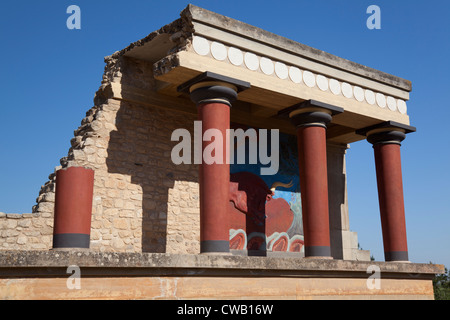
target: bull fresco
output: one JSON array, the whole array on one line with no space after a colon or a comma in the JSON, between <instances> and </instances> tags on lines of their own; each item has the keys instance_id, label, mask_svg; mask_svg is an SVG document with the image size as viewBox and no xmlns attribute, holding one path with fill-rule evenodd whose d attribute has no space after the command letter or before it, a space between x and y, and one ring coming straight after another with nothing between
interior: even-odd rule
<instances>
[{"instance_id":1,"label":"bull fresco","mask_svg":"<svg viewBox=\"0 0 450 320\"><path fill-rule=\"evenodd\" d=\"M230 227L230 249L239 250L248 250L248 252L303 252L303 237L302 220L296 137L280 133L280 153L279 170L276 175L264 176L258 175L262 164L230 164L230 200L229 205ZM270 140L267 147L270 148ZM240 127L245 130L248 128Z\"/></svg>"}]
</instances>

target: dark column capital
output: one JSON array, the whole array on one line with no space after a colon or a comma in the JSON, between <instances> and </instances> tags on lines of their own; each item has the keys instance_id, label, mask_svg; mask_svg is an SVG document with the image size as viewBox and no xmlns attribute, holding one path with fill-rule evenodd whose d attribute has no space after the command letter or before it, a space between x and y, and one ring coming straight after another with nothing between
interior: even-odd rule
<instances>
[{"instance_id":1,"label":"dark column capital","mask_svg":"<svg viewBox=\"0 0 450 320\"><path fill-rule=\"evenodd\" d=\"M295 105L283 110L278 113L279 116L288 116L293 124L298 128L308 126L320 126L326 128L327 124L331 122L333 116L341 113L344 111L343 108L313 100L308 100L296 105Z\"/></svg>"},{"instance_id":2,"label":"dark column capital","mask_svg":"<svg viewBox=\"0 0 450 320\"><path fill-rule=\"evenodd\" d=\"M387 121L376 125L360 129L356 131L357 134L362 135L367 137L367 141L373 145L382 144L396 144L400 145L402 141L406 138L406 134L416 131L416 128L411 126L399 123L392 121Z\"/></svg>"},{"instance_id":3,"label":"dark column capital","mask_svg":"<svg viewBox=\"0 0 450 320\"><path fill-rule=\"evenodd\" d=\"M240 92L246 89L250 88L250 83L221 75L207 71L184 83L177 88L177 92L182 92L189 93L192 101L198 105L208 103L223 103L228 105L231 107L232 102L236 100L238 92Z\"/></svg>"}]
</instances>

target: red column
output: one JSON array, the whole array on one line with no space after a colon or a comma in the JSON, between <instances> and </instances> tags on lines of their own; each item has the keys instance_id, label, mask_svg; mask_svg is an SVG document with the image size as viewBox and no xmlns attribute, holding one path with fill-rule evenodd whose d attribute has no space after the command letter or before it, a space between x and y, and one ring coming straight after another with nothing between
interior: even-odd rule
<instances>
[{"instance_id":1,"label":"red column","mask_svg":"<svg viewBox=\"0 0 450 320\"><path fill-rule=\"evenodd\" d=\"M374 145L375 161L376 167L379 202L385 257L385 261L408 261L408 254L404 203L400 151L400 145L392 143L386 144L379 143Z\"/></svg>"},{"instance_id":2,"label":"red column","mask_svg":"<svg viewBox=\"0 0 450 320\"><path fill-rule=\"evenodd\" d=\"M200 232L201 252L229 252L229 230L228 217L229 187L230 175L229 162L226 158L226 137L230 124L230 106L222 103L206 103L198 106L199 115L202 122L202 137L208 129L215 129L223 138L222 145L218 146L217 141L202 141L202 152L209 144L215 143L215 152L222 152L221 162L209 164L205 162L207 156L206 152L203 157L203 162L199 167L199 184L201 185L200 196L200 216L201 228Z\"/></svg>"},{"instance_id":3,"label":"red column","mask_svg":"<svg viewBox=\"0 0 450 320\"><path fill-rule=\"evenodd\" d=\"M387 121L370 127L357 130L356 133L367 136L367 141L373 145L375 160L379 202L383 241L385 256L385 261L408 261L408 253L405 216L401 161L400 149L401 143L406 137L407 133L415 132L417 128L391 121Z\"/></svg>"},{"instance_id":4,"label":"red column","mask_svg":"<svg viewBox=\"0 0 450 320\"><path fill-rule=\"evenodd\" d=\"M327 163L326 146L326 131L327 125L332 119L332 115L343 112L342 108L337 107L310 100L291 108L289 116L292 122L297 128L298 154L302 208L303 229L304 235L305 257L324 258L331 258L329 220L328 193Z\"/></svg>"},{"instance_id":5,"label":"red column","mask_svg":"<svg viewBox=\"0 0 450 320\"><path fill-rule=\"evenodd\" d=\"M302 202L303 225L305 246L305 256L331 256L330 247L329 217L326 149L326 128L318 126L309 126L307 127L301 127L297 129L298 148L301 196Z\"/></svg>"},{"instance_id":6,"label":"red column","mask_svg":"<svg viewBox=\"0 0 450 320\"><path fill-rule=\"evenodd\" d=\"M177 91L189 93L191 100L197 104L199 114L199 118L202 122L202 162L199 167L200 201L200 253L224 253L229 252L229 227L228 216L230 176L229 159L227 159L227 136L230 125L230 113L231 103L237 99L237 93L250 87L249 83L209 72L206 72L180 86ZM213 131L213 137L217 136L222 140L205 141L205 133ZM222 156L217 158L217 152L222 152ZM216 160L211 163L209 156ZM213 144L214 148L207 148ZM209 153L213 149L214 153Z\"/></svg>"},{"instance_id":7,"label":"red column","mask_svg":"<svg viewBox=\"0 0 450 320\"><path fill-rule=\"evenodd\" d=\"M55 206L54 217L53 248L89 248L92 207L93 194L94 174L93 170L80 167L72 167L57 171L56 176Z\"/></svg>"},{"instance_id":8,"label":"red column","mask_svg":"<svg viewBox=\"0 0 450 320\"><path fill-rule=\"evenodd\" d=\"M372 127L367 133L367 141L373 144L376 169L379 204L385 257L385 261L408 261L408 254L405 215L400 149L401 143L405 138L407 133L415 131L415 128L390 122L386 122L376 127Z\"/></svg>"}]
</instances>

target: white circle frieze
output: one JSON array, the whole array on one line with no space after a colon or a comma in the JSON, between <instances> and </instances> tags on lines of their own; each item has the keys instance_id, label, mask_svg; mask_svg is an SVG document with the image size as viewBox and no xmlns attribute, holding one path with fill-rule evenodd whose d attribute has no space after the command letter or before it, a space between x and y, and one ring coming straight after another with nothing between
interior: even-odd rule
<instances>
[{"instance_id":1,"label":"white circle frieze","mask_svg":"<svg viewBox=\"0 0 450 320\"><path fill-rule=\"evenodd\" d=\"M315 77L313 73L309 71L304 71L303 74L303 80L306 85L311 88L315 87L316 83Z\"/></svg>"},{"instance_id":2,"label":"white circle frieze","mask_svg":"<svg viewBox=\"0 0 450 320\"><path fill-rule=\"evenodd\" d=\"M244 52L237 48L233 47L228 47L221 43L216 41L211 41L199 36L193 36L192 45L194 52L205 57L209 55L219 61L227 61L235 66L243 66L252 71L261 70L262 73L269 76L275 74L278 78L283 80L288 79L297 85L303 83L310 88L318 87L318 89L325 92L329 90L334 95L342 95L347 98L351 99L353 98L359 102L365 102L370 105L377 105L381 108L385 108L393 112L397 111L402 114L407 114L407 108L406 101L389 96L379 92L375 92L369 89L365 89L356 85L352 85L346 82L341 82L335 79L330 79L323 75L317 75L310 71L302 70L295 66L291 66L279 61L274 61L266 57L262 57L250 52Z\"/></svg>"},{"instance_id":3,"label":"white circle frieze","mask_svg":"<svg viewBox=\"0 0 450 320\"><path fill-rule=\"evenodd\" d=\"M193 45L194 51L198 54L203 56L209 54L210 50L209 41L204 38L196 36L193 39Z\"/></svg>"},{"instance_id":4,"label":"white circle frieze","mask_svg":"<svg viewBox=\"0 0 450 320\"><path fill-rule=\"evenodd\" d=\"M259 67L259 61L258 57L254 54L249 52L246 52L244 56L244 62L247 68L250 70L254 71L258 69Z\"/></svg>"},{"instance_id":5,"label":"white circle frieze","mask_svg":"<svg viewBox=\"0 0 450 320\"><path fill-rule=\"evenodd\" d=\"M230 61L233 65L238 66L242 65L244 58L243 54L241 50L233 47L230 47L228 50L228 57Z\"/></svg>"},{"instance_id":6,"label":"white circle frieze","mask_svg":"<svg viewBox=\"0 0 450 320\"><path fill-rule=\"evenodd\" d=\"M365 93L365 98L368 104L373 105L374 105L376 101L375 97L375 93L371 90L367 90L366 88Z\"/></svg>"},{"instance_id":7,"label":"white circle frieze","mask_svg":"<svg viewBox=\"0 0 450 320\"><path fill-rule=\"evenodd\" d=\"M227 57L227 50L225 46L221 43L217 42L212 42L211 45L211 53L213 57L217 60L222 61L226 59Z\"/></svg>"},{"instance_id":8,"label":"white circle frieze","mask_svg":"<svg viewBox=\"0 0 450 320\"><path fill-rule=\"evenodd\" d=\"M382 108L385 108L386 106L386 98L384 94L378 93L376 95L376 101L378 106Z\"/></svg>"},{"instance_id":9,"label":"white circle frieze","mask_svg":"<svg viewBox=\"0 0 450 320\"><path fill-rule=\"evenodd\" d=\"M288 70L287 66L283 63L279 62L276 62L275 65L275 74L281 79L286 79L288 76Z\"/></svg>"},{"instance_id":10,"label":"white circle frieze","mask_svg":"<svg viewBox=\"0 0 450 320\"><path fill-rule=\"evenodd\" d=\"M331 92L335 95L340 95L341 93L341 86L339 82L335 79L330 79L329 82L329 87Z\"/></svg>"},{"instance_id":11,"label":"white circle frieze","mask_svg":"<svg viewBox=\"0 0 450 320\"><path fill-rule=\"evenodd\" d=\"M302 73L300 69L296 67L291 66L289 69L289 76L292 82L293 81L295 83L301 83L302 79Z\"/></svg>"},{"instance_id":12,"label":"white circle frieze","mask_svg":"<svg viewBox=\"0 0 450 320\"><path fill-rule=\"evenodd\" d=\"M342 91L343 95L347 98L352 98L353 96L353 90L351 85L345 82L343 83L342 84Z\"/></svg>"},{"instance_id":13,"label":"white circle frieze","mask_svg":"<svg viewBox=\"0 0 450 320\"><path fill-rule=\"evenodd\" d=\"M397 102L393 97L389 96L388 98L387 96L387 105L389 109L389 110L394 111L396 111L397 107Z\"/></svg>"},{"instance_id":14,"label":"white circle frieze","mask_svg":"<svg viewBox=\"0 0 450 320\"><path fill-rule=\"evenodd\" d=\"M402 114L406 114L407 112L407 105L405 101L399 99L397 102L397 107L400 113Z\"/></svg>"},{"instance_id":15,"label":"white circle frieze","mask_svg":"<svg viewBox=\"0 0 450 320\"><path fill-rule=\"evenodd\" d=\"M260 60L260 67L262 72L267 75L270 75L274 73L274 64L271 59L264 57L263 56Z\"/></svg>"},{"instance_id":16,"label":"white circle frieze","mask_svg":"<svg viewBox=\"0 0 450 320\"><path fill-rule=\"evenodd\" d=\"M360 102L364 101L364 91L361 87L357 86L355 86L353 91L355 99Z\"/></svg>"},{"instance_id":17,"label":"white circle frieze","mask_svg":"<svg viewBox=\"0 0 450 320\"><path fill-rule=\"evenodd\" d=\"M324 76L322 75L318 75L316 79L317 85L319 89L323 91L327 91L329 86L328 85L328 79Z\"/></svg>"}]
</instances>

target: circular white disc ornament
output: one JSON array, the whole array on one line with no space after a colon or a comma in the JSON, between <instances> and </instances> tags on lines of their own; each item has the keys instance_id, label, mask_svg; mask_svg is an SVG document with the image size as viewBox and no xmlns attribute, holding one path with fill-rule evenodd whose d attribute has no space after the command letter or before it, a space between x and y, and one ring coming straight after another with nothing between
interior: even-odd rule
<instances>
[{"instance_id":1,"label":"circular white disc ornament","mask_svg":"<svg viewBox=\"0 0 450 320\"><path fill-rule=\"evenodd\" d=\"M376 101L375 99L375 95L373 91L369 90L365 90L365 98L368 104L369 103L370 105L374 105Z\"/></svg>"},{"instance_id":2,"label":"circular white disc ornament","mask_svg":"<svg viewBox=\"0 0 450 320\"><path fill-rule=\"evenodd\" d=\"M386 98L383 94L379 93L377 93L376 96L376 101L378 106L382 108L385 108L386 106Z\"/></svg>"},{"instance_id":3,"label":"circular white disc ornament","mask_svg":"<svg viewBox=\"0 0 450 320\"><path fill-rule=\"evenodd\" d=\"M275 65L275 72L277 76L281 79L286 79L288 76L288 69L286 65L285 64L280 62L276 62Z\"/></svg>"},{"instance_id":4,"label":"circular white disc ornament","mask_svg":"<svg viewBox=\"0 0 450 320\"><path fill-rule=\"evenodd\" d=\"M388 97L387 98L387 105L389 109L389 110L394 111L398 110L397 109L397 104L396 100L392 97L390 96Z\"/></svg>"},{"instance_id":5,"label":"circular white disc ornament","mask_svg":"<svg viewBox=\"0 0 450 320\"><path fill-rule=\"evenodd\" d=\"M233 65L239 66L243 64L244 58L243 54L241 50L233 47L230 47L228 50L228 57L230 61Z\"/></svg>"},{"instance_id":6,"label":"circular white disc ornament","mask_svg":"<svg viewBox=\"0 0 450 320\"><path fill-rule=\"evenodd\" d=\"M343 95L347 98L351 98L353 97L353 93L352 86L349 84L345 82L343 83L342 84L342 91Z\"/></svg>"},{"instance_id":7,"label":"circular white disc ornament","mask_svg":"<svg viewBox=\"0 0 450 320\"><path fill-rule=\"evenodd\" d=\"M399 99L397 102L397 107L400 113L402 114L406 114L407 112L407 105L405 101Z\"/></svg>"},{"instance_id":8,"label":"circular white disc ornament","mask_svg":"<svg viewBox=\"0 0 450 320\"><path fill-rule=\"evenodd\" d=\"M263 57L260 60L260 67L262 72L267 75L270 75L274 73L274 63L269 58Z\"/></svg>"},{"instance_id":9,"label":"circular white disc ornament","mask_svg":"<svg viewBox=\"0 0 450 320\"><path fill-rule=\"evenodd\" d=\"M323 91L327 91L328 89L328 80L325 76L321 75L317 75L316 79L317 85L319 88L319 89Z\"/></svg>"},{"instance_id":10,"label":"circular white disc ornament","mask_svg":"<svg viewBox=\"0 0 450 320\"><path fill-rule=\"evenodd\" d=\"M193 47L195 52L200 55L206 55L209 53L210 49L208 40L205 40L207 39L201 37L195 36L193 39Z\"/></svg>"},{"instance_id":11,"label":"circular white disc ornament","mask_svg":"<svg viewBox=\"0 0 450 320\"><path fill-rule=\"evenodd\" d=\"M254 54L249 52L246 52L244 56L244 62L245 64L248 69L254 71L258 69L259 65L259 61L258 57Z\"/></svg>"},{"instance_id":12,"label":"circular white disc ornament","mask_svg":"<svg viewBox=\"0 0 450 320\"><path fill-rule=\"evenodd\" d=\"M364 101L364 91L361 87L355 86L354 89L354 96L356 100L360 102Z\"/></svg>"},{"instance_id":13,"label":"circular white disc ornament","mask_svg":"<svg viewBox=\"0 0 450 320\"><path fill-rule=\"evenodd\" d=\"M337 95L341 94L341 86L339 82L335 79L330 79L329 82L330 91L335 95Z\"/></svg>"},{"instance_id":14,"label":"circular white disc ornament","mask_svg":"<svg viewBox=\"0 0 450 320\"><path fill-rule=\"evenodd\" d=\"M303 74L303 80L306 85L311 88L315 87L316 83L315 77L313 73L309 71L304 71Z\"/></svg>"},{"instance_id":15,"label":"circular white disc ornament","mask_svg":"<svg viewBox=\"0 0 450 320\"><path fill-rule=\"evenodd\" d=\"M291 66L289 69L289 76L291 80L295 83L300 83L302 80L302 73L300 69L296 67Z\"/></svg>"},{"instance_id":16,"label":"circular white disc ornament","mask_svg":"<svg viewBox=\"0 0 450 320\"><path fill-rule=\"evenodd\" d=\"M226 59L227 57L227 50L225 46L221 43L217 42L212 42L211 45L211 52L213 57L217 60L222 61Z\"/></svg>"}]
</instances>

